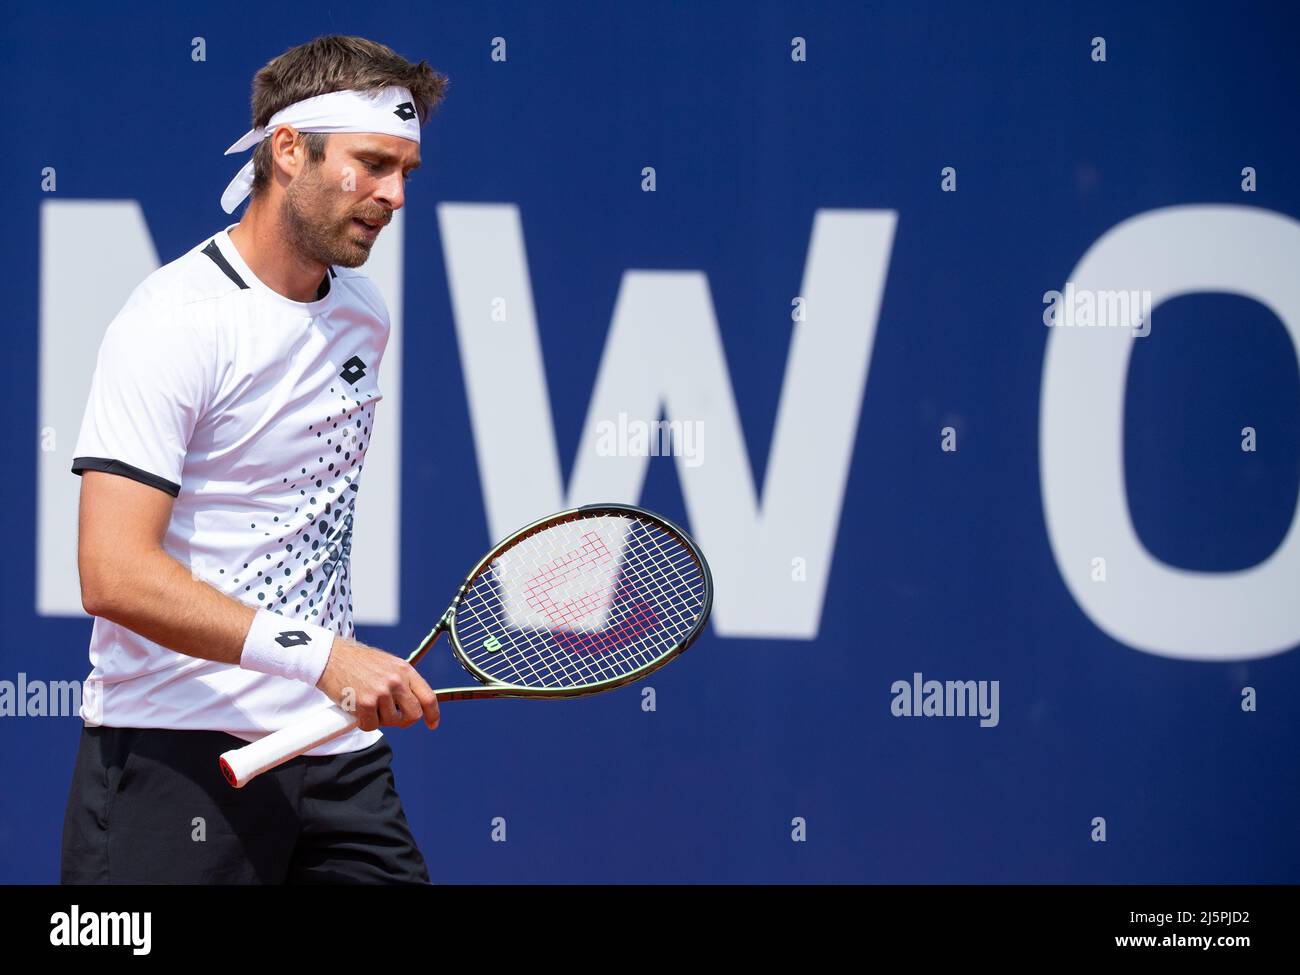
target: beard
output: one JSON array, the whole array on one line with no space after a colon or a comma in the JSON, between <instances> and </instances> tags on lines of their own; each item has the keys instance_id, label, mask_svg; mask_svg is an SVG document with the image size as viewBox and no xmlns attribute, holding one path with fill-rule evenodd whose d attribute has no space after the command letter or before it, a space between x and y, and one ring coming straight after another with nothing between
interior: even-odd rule
<instances>
[{"instance_id":1,"label":"beard","mask_svg":"<svg viewBox=\"0 0 1300 975\"><path fill-rule=\"evenodd\" d=\"M351 268L360 266L369 258L374 241L368 239L353 225L353 213L334 215L330 206L338 197L322 178L320 166L313 166L287 185L279 219L289 245L302 255L320 263Z\"/></svg>"}]
</instances>

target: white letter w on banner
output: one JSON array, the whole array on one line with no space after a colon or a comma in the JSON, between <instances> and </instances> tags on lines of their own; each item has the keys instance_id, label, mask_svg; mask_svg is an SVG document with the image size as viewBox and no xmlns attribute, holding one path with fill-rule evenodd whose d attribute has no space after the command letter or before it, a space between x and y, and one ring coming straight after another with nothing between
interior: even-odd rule
<instances>
[{"instance_id":1,"label":"white letter w on banner","mask_svg":"<svg viewBox=\"0 0 1300 975\"><path fill-rule=\"evenodd\" d=\"M751 469L707 280L700 271L625 271L567 494L562 480L518 208L514 205L441 204L438 211L475 444L492 537L499 538L542 515L574 505L603 501L637 502L646 475L650 452L635 449L613 458L597 450L600 429L625 418L652 426L662 416L699 430L702 456L675 456L692 532L708 555L717 585L713 622L721 636L812 639L817 635L897 219L895 211L819 210L815 215L802 286L804 320L795 322L761 499ZM792 582L793 560L804 559L805 580Z\"/></svg>"}]
</instances>

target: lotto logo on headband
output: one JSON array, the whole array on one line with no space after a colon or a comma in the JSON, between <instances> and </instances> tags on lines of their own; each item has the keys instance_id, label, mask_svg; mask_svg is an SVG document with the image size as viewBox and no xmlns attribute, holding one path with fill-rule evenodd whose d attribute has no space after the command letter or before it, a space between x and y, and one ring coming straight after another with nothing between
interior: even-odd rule
<instances>
[{"instance_id":1,"label":"lotto logo on headband","mask_svg":"<svg viewBox=\"0 0 1300 975\"><path fill-rule=\"evenodd\" d=\"M392 113L404 121L409 121L415 118L416 114L412 101L401 102Z\"/></svg>"}]
</instances>

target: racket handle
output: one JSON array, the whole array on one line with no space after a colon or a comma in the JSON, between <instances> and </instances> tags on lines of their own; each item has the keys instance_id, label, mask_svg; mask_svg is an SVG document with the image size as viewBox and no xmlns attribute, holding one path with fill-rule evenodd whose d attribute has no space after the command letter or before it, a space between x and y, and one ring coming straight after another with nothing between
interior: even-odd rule
<instances>
[{"instance_id":1,"label":"racket handle","mask_svg":"<svg viewBox=\"0 0 1300 975\"><path fill-rule=\"evenodd\" d=\"M356 715L333 705L297 723L280 729L252 743L227 751L220 756L220 765L223 775L232 787L241 788L255 777L296 757L311 749L341 736L357 725Z\"/></svg>"}]
</instances>

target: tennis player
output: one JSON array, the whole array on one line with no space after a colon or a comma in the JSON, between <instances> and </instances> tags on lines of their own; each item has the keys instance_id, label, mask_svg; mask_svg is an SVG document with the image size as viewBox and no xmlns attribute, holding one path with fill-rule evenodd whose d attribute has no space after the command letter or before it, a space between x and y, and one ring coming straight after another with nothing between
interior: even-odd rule
<instances>
[{"instance_id":1,"label":"tennis player","mask_svg":"<svg viewBox=\"0 0 1300 975\"><path fill-rule=\"evenodd\" d=\"M98 699L82 706L83 727L63 828L61 877L65 883L429 883L428 873L398 798L381 726L438 725L438 699L405 660L354 640L350 543L363 464L381 394L378 377L390 327L384 297L360 268L403 199L409 172L420 165L420 129L445 93L446 77L363 37L328 36L288 50L257 71L252 90L253 128L227 152L256 151L220 198L227 214L251 195L244 217L144 279L109 326L100 348L71 470L81 476L78 559L83 606L94 618L89 686L102 688ZM326 708L331 700L357 712L358 728L235 791L220 776L218 755Z\"/></svg>"}]
</instances>

